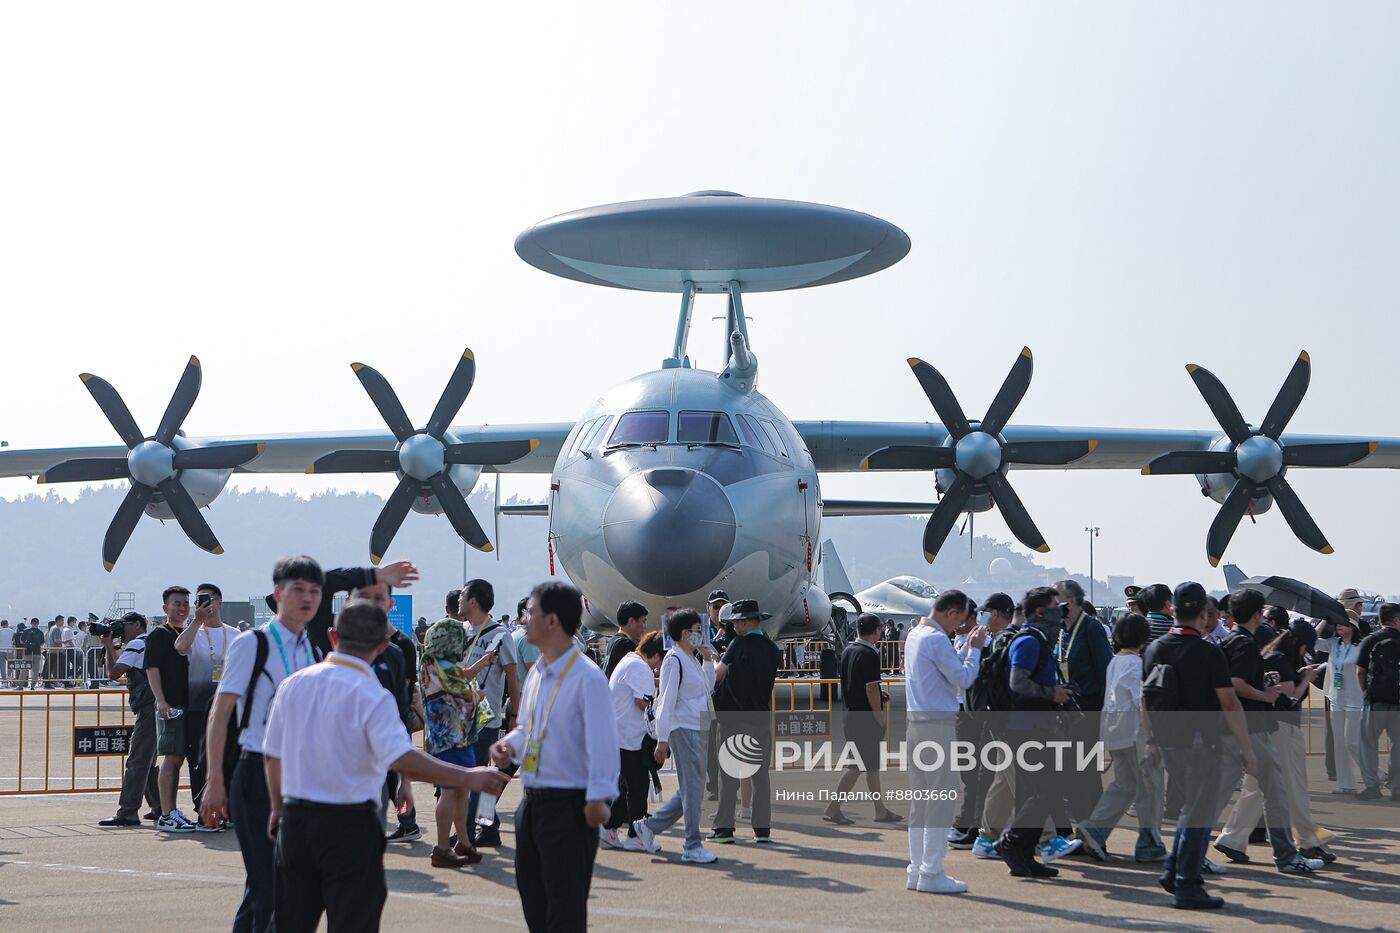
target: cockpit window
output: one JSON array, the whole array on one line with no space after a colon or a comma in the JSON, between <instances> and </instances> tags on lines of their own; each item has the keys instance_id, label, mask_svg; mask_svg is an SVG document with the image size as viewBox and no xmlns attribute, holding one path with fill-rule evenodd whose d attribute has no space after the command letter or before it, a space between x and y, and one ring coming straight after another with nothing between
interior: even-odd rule
<instances>
[{"instance_id":1,"label":"cockpit window","mask_svg":"<svg viewBox=\"0 0 1400 933\"><path fill-rule=\"evenodd\" d=\"M935 588L923 580L910 576L904 576L891 579L890 583L902 590L918 597L931 599L937 596L937 592Z\"/></svg>"},{"instance_id":2,"label":"cockpit window","mask_svg":"<svg viewBox=\"0 0 1400 933\"><path fill-rule=\"evenodd\" d=\"M748 416L741 414L737 416L740 431L746 445L764 450L769 453L774 453L769 442L763 437L762 432Z\"/></svg>"},{"instance_id":3,"label":"cockpit window","mask_svg":"<svg viewBox=\"0 0 1400 933\"><path fill-rule=\"evenodd\" d=\"M612 416L603 416L588 430L579 446L579 451L586 451L594 448L599 440L605 433L612 420Z\"/></svg>"},{"instance_id":4,"label":"cockpit window","mask_svg":"<svg viewBox=\"0 0 1400 933\"><path fill-rule=\"evenodd\" d=\"M739 440L727 416L723 412L700 411L681 411L678 416L677 442L681 443L698 444L724 444L738 446Z\"/></svg>"},{"instance_id":5,"label":"cockpit window","mask_svg":"<svg viewBox=\"0 0 1400 933\"><path fill-rule=\"evenodd\" d=\"M669 426L669 413L665 411L636 411L623 414L619 417L608 443L609 447L633 444L662 444L668 442Z\"/></svg>"},{"instance_id":6,"label":"cockpit window","mask_svg":"<svg viewBox=\"0 0 1400 933\"><path fill-rule=\"evenodd\" d=\"M773 445L781 456L785 458L789 456L780 434L773 423L764 419L756 419L766 432Z\"/></svg>"}]
</instances>

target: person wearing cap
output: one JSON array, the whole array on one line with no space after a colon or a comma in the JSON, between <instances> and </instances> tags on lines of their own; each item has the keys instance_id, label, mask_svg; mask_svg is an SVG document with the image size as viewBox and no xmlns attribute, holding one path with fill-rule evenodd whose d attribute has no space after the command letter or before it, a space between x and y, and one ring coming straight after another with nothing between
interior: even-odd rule
<instances>
[{"instance_id":1,"label":"person wearing cap","mask_svg":"<svg viewBox=\"0 0 1400 933\"><path fill-rule=\"evenodd\" d=\"M987 641L980 655L978 674L966 694L975 716L992 710L991 698L997 673L995 659L1003 653L1017 634L1024 621L1023 605L1015 602L1005 593L996 593L985 601L980 622L988 632ZM955 828L968 819L968 826L977 830L971 848L975 858L996 859L995 842L1010 818L1015 806L1014 768L1007 767L993 772L979 802L967 803L973 791L965 786L959 814L955 819ZM995 717L982 716L982 734L988 739L997 737L991 725ZM951 849L965 848L966 834L954 834L948 842Z\"/></svg>"},{"instance_id":2,"label":"person wearing cap","mask_svg":"<svg viewBox=\"0 0 1400 933\"><path fill-rule=\"evenodd\" d=\"M1357 676L1363 690L1364 706L1361 723L1359 764L1364 787L1357 796L1361 800L1380 799L1379 741L1382 731L1387 734L1390 748L1388 778L1391 800L1400 800L1400 604L1384 603L1379 610L1379 629L1363 639L1358 649Z\"/></svg>"},{"instance_id":3,"label":"person wearing cap","mask_svg":"<svg viewBox=\"0 0 1400 933\"><path fill-rule=\"evenodd\" d=\"M1173 906L1182 909L1219 909L1224 899L1206 893L1202 876L1210 834L1224 802L1221 796L1222 775L1236 781L1241 767L1252 774L1257 766L1243 714L1224 651L1204 639L1204 611L1208 595L1199 583L1182 583L1172 595L1176 618L1172 629L1149 644L1144 655L1143 702L1148 733L1147 756L1150 761L1162 756L1183 787L1185 797L1171 849L1158 882L1173 898ZM1236 742L1230 749L1221 750L1221 718Z\"/></svg>"},{"instance_id":4,"label":"person wearing cap","mask_svg":"<svg viewBox=\"0 0 1400 933\"><path fill-rule=\"evenodd\" d=\"M997 636L1010 629L1016 605L1007 594L999 592L989 596L977 611L976 624L987 631L987 643L980 655L978 673L972 685L964 693L964 708L958 723L958 738L980 748L991 738L988 712L989 706L987 697L994 671L990 661ZM975 767L962 773L962 791L959 797L959 809L954 819L954 827L949 836L949 847L956 849L973 849L981 837L979 830L990 786L1007 770L995 772L983 767L979 756ZM1004 795L1006 806L1002 822L1009 816L1012 793ZM985 838L983 849L989 851L994 839Z\"/></svg>"},{"instance_id":5,"label":"person wearing cap","mask_svg":"<svg viewBox=\"0 0 1400 933\"><path fill-rule=\"evenodd\" d=\"M1278 677L1268 678L1263 654L1257 642L1257 631L1263 624L1264 596L1253 590L1239 590L1230 597L1231 612L1236 622L1235 631L1219 645L1227 659L1232 685L1247 718L1247 739L1258 766L1254 774L1245 779L1243 790L1213 847L1234 862L1248 863L1248 838L1263 813L1276 867L1287 874L1307 874L1321 867L1322 862L1299 854L1290 827L1290 814L1280 755L1274 740L1279 718L1272 713L1283 691ZM1238 777L1231 769L1224 769L1218 786L1222 807L1233 793Z\"/></svg>"},{"instance_id":6,"label":"person wearing cap","mask_svg":"<svg viewBox=\"0 0 1400 933\"><path fill-rule=\"evenodd\" d=\"M1362 634L1359 627L1359 618L1349 606L1345 619L1334 624L1319 619L1314 628L1319 636L1330 629L1330 637L1318 637L1314 653L1316 657L1326 656L1327 666L1322 683L1327 706L1329 749L1335 750L1334 767L1335 793L1354 794L1361 790L1356 781L1359 767L1361 717L1364 706L1362 684L1356 672Z\"/></svg>"},{"instance_id":7,"label":"person wearing cap","mask_svg":"<svg viewBox=\"0 0 1400 933\"><path fill-rule=\"evenodd\" d=\"M133 827L142 825L139 816L143 794L152 811L159 810L158 772L154 769L156 728L154 698L148 686L143 669L147 621L142 614L132 611L122 615L122 650L118 656L114 638L110 631L102 637L109 678L119 678L125 673L129 707L136 718L126 751L126 760L117 812L114 817L99 821L98 825L104 827Z\"/></svg>"},{"instance_id":8,"label":"person wearing cap","mask_svg":"<svg viewBox=\"0 0 1400 933\"><path fill-rule=\"evenodd\" d=\"M782 662L782 650L765 634L761 623L772 615L760 611L757 600L743 599L733 602L729 616L737 635L715 668L714 708L717 714L721 745L732 743L745 746L760 765L750 778L753 798L751 819L756 843L771 843L771 795L768 766L771 752L771 705L773 685ZM735 815L740 779L721 768L719 799L713 831L707 840L719 844L734 843Z\"/></svg>"}]
</instances>

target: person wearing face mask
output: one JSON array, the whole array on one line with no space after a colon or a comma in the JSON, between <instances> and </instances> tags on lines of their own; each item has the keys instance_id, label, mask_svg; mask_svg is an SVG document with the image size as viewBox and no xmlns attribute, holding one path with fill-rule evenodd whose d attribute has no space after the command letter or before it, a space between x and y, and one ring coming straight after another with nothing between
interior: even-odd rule
<instances>
[{"instance_id":1,"label":"person wearing face mask","mask_svg":"<svg viewBox=\"0 0 1400 933\"><path fill-rule=\"evenodd\" d=\"M1065 579L1055 585L1063 612L1063 624L1056 644L1061 680L1072 688L1078 709L1088 714L1077 718L1073 733L1063 737L1091 744L1098 739L1100 713L1104 705L1108 668L1113 654L1101 625L1084 608L1084 590L1077 581ZM1078 823L1089 817L1103 791L1101 777L1093 766L1068 775L1065 787L1069 815Z\"/></svg>"},{"instance_id":2,"label":"person wearing face mask","mask_svg":"<svg viewBox=\"0 0 1400 933\"><path fill-rule=\"evenodd\" d=\"M993 672L990 662L999 636L1009 630L1015 609L1015 602L1006 593L993 593L976 614L976 626L987 632L987 649L980 654L978 674L972 685L965 692L963 709L958 722L958 740L970 742L979 749L992 738L988 723L986 694ZM955 849L971 849L979 838L978 830L989 788L995 777L994 773L983 767L979 756L976 767L962 773L962 791L959 797L959 809L949 836L949 847Z\"/></svg>"},{"instance_id":3,"label":"person wearing face mask","mask_svg":"<svg viewBox=\"0 0 1400 933\"><path fill-rule=\"evenodd\" d=\"M1027 593L1024 602L1026 624L1008 650L1008 689L1015 707L1005 721L1009 744L1032 749L1016 756L1016 810L994 848L1013 876L1046 878L1058 875L1058 870L1036 860L1037 847L1044 824L1056 813L1064 793L1053 761L1043 743L1056 739L1057 721L1055 710L1069 702L1073 695L1071 688L1058 682L1054 650L1063 626L1063 612L1059 604L1059 594L1051 587L1039 587ZM1070 853L1042 852L1048 859ZM1030 744L1042 743L1038 753ZM1068 844L1077 850L1079 841Z\"/></svg>"}]
</instances>

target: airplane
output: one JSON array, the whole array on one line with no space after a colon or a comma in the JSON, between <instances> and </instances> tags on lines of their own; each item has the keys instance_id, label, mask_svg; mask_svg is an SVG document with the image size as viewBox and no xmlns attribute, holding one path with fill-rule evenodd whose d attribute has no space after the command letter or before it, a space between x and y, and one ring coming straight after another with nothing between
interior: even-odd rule
<instances>
[{"instance_id":1,"label":"airplane","mask_svg":"<svg viewBox=\"0 0 1400 933\"><path fill-rule=\"evenodd\" d=\"M1310 379L1310 357L1302 352L1260 426L1248 425L1219 379L1197 364L1186 367L1220 429L1176 430L1013 425L1010 418L1031 384L1033 354L1023 349L981 421L969 419L942 373L916 357L907 362L938 418L937 422L794 421L758 390L759 360L748 334L744 296L844 282L883 270L907 256L911 239L895 225L867 214L825 205L707 190L676 197L604 205L552 217L521 232L514 245L520 258L543 271L592 285L680 296L672 353L659 364L605 393L571 421L517 425L452 425L475 380L475 354L464 352L428 421L417 428L382 374L358 362L352 368L389 430L187 439L180 427L196 400L203 370L192 356L155 434L142 433L114 387L89 373L81 377L123 444L0 451L0 477L37 476L41 482L128 480L130 489L104 537L101 558L110 571L141 515L175 520L195 544L217 554L222 547L199 512L219 495L232 473L394 472L400 479L370 533L371 561L382 558L409 511L446 515L464 541L483 551L493 546L464 501L484 472L549 474L548 503L516 513L548 515L550 553L584 594L588 627L604 633L615 626L602 609L628 598L654 598L658 604L699 606L714 587L760 601L770 636L805 637L823 629L831 617L830 598L812 579L823 516L930 513L923 539L924 558L932 563L961 514L999 508L1014 535L1031 550L1047 551L1048 545L1006 477L1010 469L1136 469L1149 475L1194 474L1203 493L1222 504L1207 536L1207 557L1216 565L1245 513L1263 514L1275 502L1302 543L1328 554L1333 550L1284 477L1290 467L1400 468L1400 439L1285 435ZM818 479L823 473L902 470L932 472L938 503L824 500ZM728 296L723 369L713 373L692 366L687 348L695 297L708 293Z\"/></svg>"},{"instance_id":2,"label":"airplane","mask_svg":"<svg viewBox=\"0 0 1400 933\"><path fill-rule=\"evenodd\" d=\"M853 622L856 615L868 613L878 616L882 622L892 621L906 626L932 614L937 589L922 579L911 575L899 576L882 581L856 593L839 558L834 542L828 539L822 545L819 569L822 587L835 605L846 604L854 609L854 614L847 613L847 622Z\"/></svg>"}]
</instances>

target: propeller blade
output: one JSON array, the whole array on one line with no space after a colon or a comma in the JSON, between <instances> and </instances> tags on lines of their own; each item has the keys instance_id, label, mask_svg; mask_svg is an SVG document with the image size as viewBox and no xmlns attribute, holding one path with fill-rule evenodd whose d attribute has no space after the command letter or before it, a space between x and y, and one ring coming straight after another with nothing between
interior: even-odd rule
<instances>
[{"instance_id":1,"label":"propeller blade","mask_svg":"<svg viewBox=\"0 0 1400 933\"><path fill-rule=\"evenodd\" d=\"M1002 462L1035 465L1065 465L1080 459L1097 448L1098 440L1078 440L1074 441L1053 441L1008 443L1002 447Z\"/></svg>"},{"instance_id":2,"label":"propeller blade","mask_svg":"<svg viewBox=\"0 0 1400 933\"><path fill-rule=\"evenodd\" d=\"M1228 392L1220 381L1206 369L1195 364L1188 364L1186 368L1190 376L1223 430L1232 442L1238 444L1250 437L1251 433L1237 406Z\"/></svg>"},{"instance_id":3,"label":"propeller blade","mask_svg":"<svg viewBox=\"0 0 1400 933\"><path fill-rule=\"evenodd\" d=\"M440 438L450 425L465 401L473 385L475 373L475 364L473 352L468 348L463 353L431 416L426 429L429 434Z\"/></svg>"},{"instance_id":4,"label":"propeller blade","mask_svg":"<svg viewBox=\"0 0 1400 933\"><path fill-rule=\"evenodd\" d=\"M137 483L133 483L114 516L104 537L102 552L104 568L110 573L134 530L145 508L153 498L155 490L151 487Z\"/></svg>"},{"instance_id":5,"label":"propeller blade","mask_svg":"<svg viewBox=\"0 0 1400 933\"><path fill-rule=\"evenodd\" d=\"M37 482L42 484L47 483L93 481L99 481L126 478L128 474L126 460L122 458L90 458L64 461L52 467L39 476Z\"/></svg>"},{"instance_id":6,"label":"propeller blade","mask_svg":"<svg viewBox=\"0 0 1400 933\"><path fill-rule=\"evenodd\" d=\"M461 538L474 548L486 552L493 550L492 545L474 516L461 492L448 476L447 472L443 471L435 475L430 481L431 486L453 527Z\"/></svg>"},{"instance_id":7,"label":"propeller blade","mask_svg":"<svg viewBox=\"0 0 1400 933\"><path fill-rule=\"evenodd\" d=\"M488 441L446 445L445 450L445 462L449 464L493 465L513 462L526 456L538 446L538 440Z\"/></svg>"},{"instance_id":8,"label":"propeller blade","mask_svg":"<svg viewBox=\"0 0 1400 933\"><path fill-rule=\"evenodd\" d=\"M1334 550L1286 479L1277 475L1268 480L1266 484L1275 501L1290 527L1301 542L1311 548L1324 554L1331 554Z\"/></svg>"},{"instance_id":9,"label":"propeller blade","mask_svg":"<svg viewBox=\"0 0 1400 933\"><path fill-rule=\"evenodd\" d=\"M1261 427L1261 433L1275 440L1279 438L1299 406L1309 385L1311 368L1309 355L1306 351L1302 351L1268 411Z\"/></svg>"},{"instance_id":10,"label":"propeller blade","mask_svg":"<svg viewBox=\"0 0 1400 933\"><path fill-rule=\"evenodd\" d=\"M202 382L202 370L198 358L192 355L189 359L155 434L153 439L166 446L170 446L197 399Z\"/></svg>"},{"instance_id":11,"label":"propeller blade","mask_svg":"<svg viewBox=\"0 0 1400 933\"><path fill-rule=\"evenodd\" d=\"M333 473L366 473L393 472L398 469L399 463L397 450L340 450L319 457L306 472L310 474Z\"/></svg>"},{"instance_id":12,"label":"propeller blade","mask_svg":"<svg viewBox=\"0 0 1400 933\"><path fill-rule=\"evenodd\" d=\"M933 563L938 551L956 523L966 504L972 485L965 475L958 473L927 522L923 538L924 555L927 562Z\"/></svg>"},{"instance_id":13,"label":"propeller blade","mask_svg":"<svg viewBox=\"0 0 1400 933\"><path fill-rule=\"evenodd\" d=\"M1257 496L1257 489L1247 480L1239 479L1227 496L1210 527L1207 538L1207 557L1213 568L1218 566L1224 552L1244 515L1252 502Z\"/></svg>"},{"instance_id":14,"label":"propeller blade","mask_svg":"<svg viewBox=\"0 0 1400 933\"><path fill-rule=\"evenodd\" d=\"M1024 346L1021 352L994 399L979 427L982 431L995 435L1000 433L1023 398L1030 385L1033 369L1033 360L1031 350Z\"/></svg>"},{"instance_id":15,"label":"propeller blade","mask_svg":"<svg viewBox=\"0 0 1400 933\"><path fill-rule=\"evenodd\" d=\"M1180 451L1164 454L1154 459L1141 469L1142 475L1201 474L1219 474L1232 472L1237 465L1237 455L1232 451Z\"/></svg>"},{"instance_id":16,"label":"propeller blade","mask_svg":"<svg viewBox=\"0 0 1400 933\"><path fill-rule=\"evenodd\" d=\"M1042 553L1048 552L1050 548L1038 530L1025 507L1004 475L996 470L984 477L983 481L988 487L992 497L1014 535L1027 547Z\"/></svg>"},{"instance_id":17,"label":"propeller blade","mask_svg":"<svg viewBox=\"0 0 1400 933\"><path fill-rule=\"evenodd\" d=\"M191 541L199 547L213 554L222 554L224 550L183 485L176 478L168 478L160 483L158 487L179 524Z\"/></svg>"},{"instance_id":18,"label":"propeller blade","mask_svg":"<svg viewBox=\"0 0 1400 933\"><path fill-rule=\"evenodd\" d=\"M952 467L955 463L955 451L949 447L918 445L896 445L880 449L872 453L861 463L860 468L864 470L932 470Z\"/></svg>"},{"instance_id":19,"label":"propeller blade","mask_svg":"<svg viewBox=\"0 0 1400 933\"><path fill-rule=\"evenodd\" d=\"M361 363L352 363L352 368L397 441L402 442L414 433L414 428L393 389L382 375L371 367Z\"/></svg>"},{"instance_id":20,"label":"propeller blade","mask_svg":"<svg viewBox=\"0 0 1400 933\"><path fill-rule=\"evenodd\" d=\"M239 467L261 455L265 448L265 443L253 443L231 444L225 445L177 450L174 454L172 464L176 470L194 469L226 470Z\"/></svg>"},{"instance_id":21,"label":"propeller blade","mask_svg":"<svg viewBox=\"0 0 1400 933\"><path fill-rule=\"evenodd\" d=\"M82 373L80 378L124 443L130 449L143 442L145 438L119 394L111 384L99 377L89 373Z\"/></svg>"},{"instance_id":22,"label":"propeller blade","mask_svg":"<svg viewBox=\"0 0 1400 933\"><path fill-rule=\"evenodd\" d=\"M1379 446L1374 441L1354 443L1314 444L1310 445L1292 445L1283 447L1283 461L1285 466L1316 467L1344 467L1360 461L1371 454Z\"/></svg>"},{"instance_id":23,"label":"propeller blade","mask_svg":"<svg viewBox=\"0 0 1400 933\"><path fill-rule=\"evenodd\" d=\"M971 427L960 405L947 382L937 370L927 363L916 358L910 358L908 362L920 384L943 424L955 441L971 431Z\"/></svg>"},{"instance_id":24,"label":"propeller blade","mask_svg":"<svg viewBox=\"0 0 1400 933\"><path fill-rule=\"evenodd\" d=\"M414 500L420 493L420 483L411 477L405 476L388 498L372 529L370 546L372 563L378 565L411 508Z\"/></svg>"}]
</instances>

